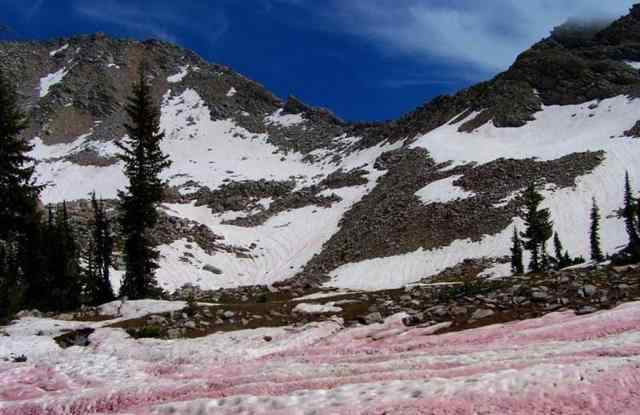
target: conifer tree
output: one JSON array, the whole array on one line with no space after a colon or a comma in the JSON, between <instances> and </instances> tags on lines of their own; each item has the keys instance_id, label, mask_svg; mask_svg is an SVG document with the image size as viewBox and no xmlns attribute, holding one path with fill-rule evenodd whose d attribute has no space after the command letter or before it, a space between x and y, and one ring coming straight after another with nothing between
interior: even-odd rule
<instances>
[{"instance_id":1,"label":"conifer tree","mask_svg":"<svg viewBox=\"0 0 640 415\"><path fill-rule=\"evenodd\" d=\"M554 232L553 242L554 244L555 257L557 264L558 268L562 268L563 256L563 246L561 241L557 232Z\"/></svg>"},{"instance_id":2,"label":"conifer tree","mask_svg":"<svg viewBox=\"0 0 640 415\"><path fill-rule=\"evenodd\" d=\"M591 260L598 262L602 262L604 259L603 253L601 249L600 242L600 237L599 233L600 225L600 217L599 208L596 200L594 196L592 199L592 207L590 216L591 220L590 233L590 242Z\"/></svg>"},{"instance_id":3,"label":"conifer tree","mask_svg":"<svg viewBox=\"0 0 640 415\"><path fill-rule=\"evenodd\" d=\"M24 290L17 288L27 286L32 301L38 296L42 296L45 279L40 241L41 232L40 217L37 207L38 197L42 187L35 185L33 177L34 167L28 153L32 147L19 136L26 126L25 116L18 106L17 96L14 86L0 73L0 243L4 244L3 261L4 271L0 273L0 285L4 294L11 298L15 307L8 307L6 302L0 314L20 306L21 295Z\"/></svg>"},{"instance_id":4,"label":"conifer tree","mask_svg":"<svg viewBox=\"0 0 640 415\"><path fill-rule=\"evenodd\" d=\"M546 252L546 242L552 235L552 222L550 218L550 212L547 208L541 210L540 205L544 198L536 189L535 184L531 184L524 192L524 208L523 217L526 227L525 231L520 234L524 240L524 248L531 252L531 258L529 268L530 272L539 272L548 269L548 258Z\"/></svg>"},{"instance_id":5,"label":"conifer tree","mask_svg":"<svg viewBox=\"0 0 640 415\"><path fill-rule=\"evenodd\" d=\"M640 245L640 238L637 231L635 222L637 209L636 202L633 197L631 187L628 171L625 174L624 206L623 215L625 221L625 225L629 240L628 248L632 251L637 250Z\"/></svg>"},{"instance_id":6,"label":"conifer tree","mask_svg":"<svg viewBox=\"0 0 640 415\"><path fill-rule=\"evenodd\" d=\"M22 296L20 282L20 269L18 265L16 251L16 244L12 241L6 241L0 240L0 323L4 322L11 315L16 312L21 303Z\"/></svg>"},{"instance_id":7,"label":"conifer tree","mask_svg":"<svg viewBox=\"0 0 640 415\"><path fill-rule=\"evenodd\" d=\"M0 196L0 239L7 237L9 233L16 232L23 233L27 223L33 221L37 205L37 199L42 187L35 185L33 177L34 169L32 164L33 160L27 155L33 147L20 137L20 133L26 128L25 116L18 107L15 88L0 74Z\"/></svg>"},{"instance_id":8,"label":"conifer tree","mask_svg":"<svg viewBox=\"0 0 640 415\"><path fill-rule=\"evenodd\" d=\"M91 223L91 232L85 257L86 266L84 274L85 276L85 293L88 298L89 304L96 305L102 304L114 300L114 296L110 280L109 268L112 262L113 240L110 228L110 223L105 211L103 202L97 200L93 192L91 201L93 216Z\"/></svg>"},{"instance_id":9,"label":"conifer tree","mask_svg":"<svg viewBox=\"0 0 640 415\"><path fill-rule=\"evenodd\" d=\"M555 258L557 269L561 269L571 265L573 265L573 261L570 256L567 250L565 250L557 232L554 232L554 244Z\"/></svg>"},{"instance_id":10,"label":"conifer tree","mask_svg":"<svg viewBox=\"0 0 640 415\"><path fill-rule=\"evenodd\" d=\"M123 250L126 272L123 278L120 295L135 299L156 295L158 289L154 271L158 268L157 260L159 255L150 238L150 230L156 225L158 218L157 207L162 198L163 184L159 176L162 171L170 165L169 157L163 154L160 148L160 143L164 136L160 129L159 123L160 111L153 101L150 87L145 78L144 64L139 71L139 79L126 108L131 123L124 125L129 136L118 145L122 152L118 157L125 162L125 174L130 181L126 191L119 193L121 213L119 218L125 241Z\"/></svg>"},{"instance_id":11,"label":"conifer tree","mask_svg":"<svg viewBox=\"0 0 640 415\"><path fill-rule=\"evenodd\" d=\"M513 274L519 275L524 273L523 254L521 241L519 237L517 227L514 227L514 232L512 237L511 260L511 270Z\"/></svg>"},{"instance_id":12,"label":"conifer tree","mask_svg":"<svg viewBox=\"0 0 640 415\"><path fill-rule=\"evenodd\" d=\"M81 286L80 280L79 250L74 233L69 222L67 207L64 201L62 207L56 210L55 224L53 224L53 230L49 235L54 239L47 242L51 247L50 265L49 269L52 275L51 288L51 297L52 303L50 308L60 310L70 310L76 308L80 305Z\"/></svg>"}]
</instances>

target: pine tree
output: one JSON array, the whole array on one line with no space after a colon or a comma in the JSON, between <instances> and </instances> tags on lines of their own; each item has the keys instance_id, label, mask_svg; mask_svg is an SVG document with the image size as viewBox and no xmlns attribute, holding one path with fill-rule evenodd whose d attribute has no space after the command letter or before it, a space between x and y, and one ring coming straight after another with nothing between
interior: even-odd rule
<instances>
[{"instance_id":1,"label":"pine tree","mask_svg":"<svg viewBox=\"0 0 640 415\"><path fill-rule=\"evenodd\" d=\"M124 125L129 136L118 145L122 152L118 157L125 162L125 174L129 180L129 184L125 192L119 192L120 203L120 222L125 240L123 249L126 272L122 282L120 294L131 299L137 299L155 295L158 290L155 274L157 267L158 251L154 248L149 231L156 225L158 218L157 207L162 198L163 186L159 176L164 169L170 166L170 162L160 149L160 143L164 136L159 127L160 110L153 102L150 87L145 78L145 70L143 65L139 72L139 80L126 108L131 124Z\"/></svg>"},{"instance_id":2,"label":"pine tree","mask_svg":"<svg viewBox=\"0 0 640 415\"><path fill-rule=\"evenodd\" d=\"M93 305L98 305L111 301L115 298L110 281L109 269L112 263L113 239L110 229L110 223L105 211L103 201L98 202L93 192L91 202L93 213L93 218L91 222L91 233L85 255L86 266L84 271L85 281L85 294L88 298L88 302Z\"/></svg>"},{"instance_id":3,"label":"pine tree","mask_svg":"<svg viewBox=\"0 0 640 415\"><path fill-rule=\"evenodd\" d=\"M530 272L539 272L548 269L548 258L546 252L546 242L552 235L552 222L550 218L550 212L547 208L541 210L540 205L544 198L536 189L535 184L531 184L524 192L524 208L523 217L526 227L525 231L520 234L524 240L524 248L531 252L531 258L529 268Z\"/></svg>"},{"instance_id":4,"label":"pine tree","mask_svg":"<svg viewBox=\"0 0 640 415\"><path fill-rule=\"evenodd\" d=\"M57 209L52 231L50 232L48 244L52 247L51 252L49 269L52 277L51 286L51 297L52 303L49 308L57 310L69 310L77 308L80 304L81 289L80 278L79 249L72 229L69 220L66 202L63 202L62 207Z\"/></svg>"},{"instance_id":5,"label":"pine tree","mask_svg":"<svg viewBox=\"0 0 640 415\"><path fill-rule=\"evenodd\" d=\"M637 231L635 221L637 206L632 194L631 186L628 172L625 172L625 179L624 202L623 216L625 221L625 225L629 240L628 248L634 252L640 246L640 238Z\"/></svg>"},{"instance_id":6,"label":"pine tree","mask_svg":"<svg viewBox=\"0 0 640 415\"><path fill-rule=\"evenodd\" d=\"M555 257L558 269L563 268L562 264L563 260L563 246L561 241L557 232L554 232L553 242L554 244Z\"/></svg>"},{"instance_id":7,"label":"pine tree","mask_svg":"<svg viewBox=\"0 0 640 415\"><path fill-rule=\"evenodd\" d=\"M26 126L26 120L18 105L15 87L0 73L0 241L3 245L3 263L4 271L0 273L0 287L3 293L11 298L11 307L7 302L0 313L11 312L20 306L25 285L28 293L23 297L34 302L46 291L46 279L42 252L40 215L38 211L38 196L43 187L35 185L33 177L34 168L31 159L27 154L33 147L19 137Z\"/></svg>"},{"instance_id":8,"label":"pine tree","mask_svg":"<svg viewBox=\"0 0 640 415\"><path fill-rule=\"evenodd\" d=\"M38 195L43 187L35 185L33 177L34 170L33 159L27 155L33 147L19 137L26 126L25 117L18 107L15 88L4 77L0 76L0 196L0 239L6 238L9 233L16 232L24 233L27 222L32 222L37 208Z\"/></svg>"},{"instance_id":9,"label":"pine tree","mask_svg":"<svg viewBox=\"0 0 640 415\"><path fill-rule=\"evenodd\" d=\"M0 240L0 323L5 322L11 315L17 311L21 303L22 295L20 283L20 269L17 262L16 247L14 241L4 241Z\"/></svg>"},{"instance_id":10,"label":"pine tree","mask_svg":"<svg viewBox=\"0 0 640 415\"><path fill-rule=\"evenodd\" d=\"M554 232L554 249L556 265L556 269L561 269L574 264L567 250L565 250L557 232Z\"/></svg>"},{"instance_id":11,"label":"pine tree","mask_svg":"<svg viewBox=\"0 0 640 415\"><path fill-rule=\"evenodd\" d=\"M596 200L594 196L592 199L592 207L590 216L591 220L590 233L590 242L591 260L598 262L602 262L604 259L600 244L600 237L599 233L600 223L600 217L599 208Z\"/></svg>"},{"instance_id":12,"label":"pine tree","mask_svg":"<svg viewBox=\"0 0 640 415\"><path fill-rule=\"evenodd\" d=\"M518 233L517 227L514 227L514 232L512 237L511 260L511 270L513 274L519 275L524 273L523 257L522 244L520 239Z\"/></svg>"}]
</instances>

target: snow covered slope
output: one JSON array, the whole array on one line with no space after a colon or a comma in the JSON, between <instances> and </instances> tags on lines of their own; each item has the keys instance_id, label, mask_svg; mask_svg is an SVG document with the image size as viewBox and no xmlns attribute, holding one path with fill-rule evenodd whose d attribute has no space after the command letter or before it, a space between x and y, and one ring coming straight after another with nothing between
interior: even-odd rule
<instances>
[{"instance_id":1,"label":"snow covered slope","mask_svg":"<svg viewBox=\"0 0 640 415\"><path fill-rule=\"evenodd\" d=\"M397 315L380 324L344 329L339 321L328 321L295 328L264 328L211 335L203 338L178 340L132 339L120 329L101 328L110 322L86 323L26 318L6 328L8 336L0 336L0 356L27 353L26 363L0 362L0 415L113 413L118 414L321 414L497 414L530 415L556 413L579 413L583 415L636 414L640 404L638 370L640 363L640 303L629 303L614 309L579 317L570 312L550 314L546 317L434 336L430 335L439 327L406 328ZM82 327L95 327L88 347L59 348L51 338L64 330ZM145 304L140 306L159 310L162 304Z\"/></svg>"},{"instance_id":2,"label":"snow covered slope","mask_svg":"<svg viewBox=\"0 0 640 415\"><path fill-rule=\"evenodd\" d=\"M455 124L447 124L417 138L411 146L426 148L437 163L452 161L454 166L472 163L484 164L501 158L522 159L554 160L570 154L588 151L605 151L605 159L592 173L578 178L574 187L559 189L549 185L544 192L545 200L543 206L550 208L556 230L570 253L588 258L589 250L588 232L590 221L589 217L592 197L596 198L602 213L601 239L604 253L614 253L628 242L623 222L616 214L623 201L625 171L629 171L631 182L640 187L640 139L624 136L624 132L632 128L640 115L640 99L621 96L599 102L589 102L580 105L550 106L535 114L535 120L520 128L500 128L487 124L470 133L459 132L457 128L475 114ZM458 240L445 247L429 250L420 249L407 254L349 264L332 271L331 285L345 288L372 289L399 287L457 264L467 258L498 257L509 255L513 229L510 225L497 235L488 235L480 241ZM424 203L474 196L452 186L448 189L439 184L445 180L428 185L419 195ZM498 267L493 271L494 276L509 275L509 267ZM520 218L514 218L513 225L521 225Z\"/></svg>"},{"instance_id":3,"label":"snow covered slope","mask_svg":"<svg viewBox=\"0 0 640 415\"><path fill-rule=\"evenodd\" d=\"M42 193L43 203L83 200L92 192L111 200L126 184L114 144L124 137L122 105L129 93L141 58L147 59L153 79L154 95L161 107L161 126L167 135L161 146L174 162L164 175L168 185L160 250L162 254L158 280L169 291L191 282L206 288L259 284L324 284L343 288L375 289L399 287L435 275L470 258L487 258L482 275L502 276L509 272L505 262L514 225L520 224L518 194L533 180L545 181L545 205L551 208L555 228L571 255L588 257L588 212L594 196L602 210L602 244L608 254L625 244L625 231L615 212L622 203L623 173L628 170L635 188L640 188L640 100L636 98L640 72L632 64L640 53L633 39L640 26L640 8L584 42L567 42L558 32L527 51L505 73L450 97L439 97L394 122L375 124L346 123L324 109L310 107L291 96L285 103L258 84L221 65L207 63L192 52L160 41L135 42L96 35L46 42L0 44L0 52L28 105L31 122L26 136L33 142L38 182L48 185Z\"/></svg>"}]
</instances>

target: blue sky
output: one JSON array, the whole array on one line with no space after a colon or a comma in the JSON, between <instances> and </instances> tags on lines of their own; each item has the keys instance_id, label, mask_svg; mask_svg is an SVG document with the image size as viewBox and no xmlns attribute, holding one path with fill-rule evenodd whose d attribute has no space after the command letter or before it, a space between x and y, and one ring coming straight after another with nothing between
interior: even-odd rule
<instances>
[{"instance_id":1,"label":"blue sky","mask_svg":"<svg viewBox=\"0 0 640 415\"><path fill-rule=\"evenodd\" d=\"M381 120L394 118L413 109L436 95L454 92L506 69L516 56L534 42L546 36L550 29L570 17L621 16L636 0L275 0L0 0L2 11L0 22L13 30L1 38L44 39L101 31L114 36L142 39L161 38L194 50L209 61L224 64L261 83L282 98L292 94L313 105L328 107L342 117L351 120Z\"/></svg>"}]
</instances>

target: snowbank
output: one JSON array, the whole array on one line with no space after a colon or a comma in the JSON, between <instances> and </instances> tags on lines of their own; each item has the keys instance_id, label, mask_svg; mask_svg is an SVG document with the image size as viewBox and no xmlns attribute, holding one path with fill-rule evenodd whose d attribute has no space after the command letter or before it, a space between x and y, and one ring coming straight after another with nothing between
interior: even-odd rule
<instances>
[{"instance_id":1,"label":"snowbank","mask_svg":"<svg viewBox=\"0 0 640 415\"><path fill-rule=\"evenodd\" d=\"M477 413L531 415L555 413L606 414L635 414L640 405L638 368L640 364L640 303L629 303L615 309L581 317L569 312L550 314L542 318L434 336L432 328L405 328L397 317L376 325L345 329L333 320L297 328L268 328L216 334L202 338L167 341L130 339L122 330L98 328L90 338L91 346L60 349L52 343L49 333L37 337L34 333L42 326L42 320L26 319L6 328L10 337L0 337L0 354L19 348L28 355L27 363L0 362L0 414L42 414L128 413L142 414L221 414L244 413L267 414L348 414L415 413L470 414Z\"/></svg>"}]
</instances>

